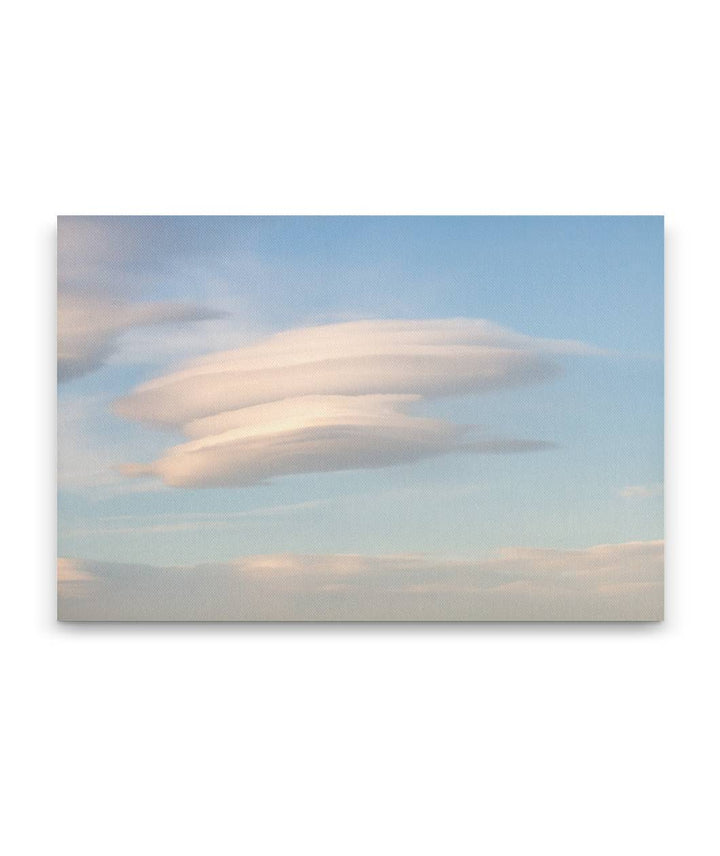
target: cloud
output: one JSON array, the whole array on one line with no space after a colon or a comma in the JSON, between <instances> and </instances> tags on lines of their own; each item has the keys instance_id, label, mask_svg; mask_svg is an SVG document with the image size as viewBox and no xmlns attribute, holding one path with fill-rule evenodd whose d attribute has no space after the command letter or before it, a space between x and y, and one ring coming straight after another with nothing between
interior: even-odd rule
<instances>
[{"instance_id":1,"label":"cloud","mask_svg":"<svg viewBox=\"0 0 720 856\"><path fill-rule=\"evenodd\" d=\"M502 453L545 448L551 444L535 440L480 437L474 429L416 415L408 411L425 398L462 395L542 382L560 373L557 355L597 353L580 342L534 339L482 320L454 319L425 321L361 321L291 330L236 350L212 354L189 364L186 368L144 384L114 404L116 413L129 419L181 430L188 439L151 464L125 466L127 475L155 475L171 486L252 485L273 476L295 473L379 467L455 451Z\"/></svg>"},{"instance_id":2,"label":"cloud","mask_svg":"<svg viewBox=\"0 0 720 856\"><path fill-rule=\"evenodd\" d=\"M87 563L85 563L80 560L68 558L59 558L57 564L57 580L60 587L68 583L85 582L93 581L96 577L85 568Z\"/></svg>"},{"instance_id":3,"label":"cloud","mask_svg":"<svg viewBox=\"0 0 720 856\"><path fill-rule=\"evenodd\" d=\"M127 465L122 469L127 475L158 475L166 484L177 487L200 487L258 484L271 477L298 473L381 467L455 451L499 453L538 449L550 445L542 442L497 439L463 440L466 429L443 421L408 415L401 408L419 400L420 396L384 395L340 396L333 395L292 398L224 413L191 422L183 427L187 435L198 438L174 447L164 456L150 465Z\"/></svg>"},{"instance_id":4,"label":"cloud","mask_svg":"<svg viewBox=\"0 0 720 856\"><path fill-rule=\"evenodd\" d=\"M64 533L69 536L87 536L127 534L133 535L159 533L201 531L237 528L237 524L248 519L274 517L310 510L330 504L331 500L311 500L302 502L262 507L242 511L218 512L156 513L146 515L111 515L102 517L102 525L67 529Z\"/></svg>"},{"instance_id":5,"label":"cloud","mask_svg":"<svg viewBox=\"0 0 720 856\"><path fill-rule=\"evenodd\" d=\"M413 394L429 397L460 394L534 383L558 375L559 367L549 356L559 354L597 353L593 349L579 342L533 339L480 319L454 319L446 320L383 320L351 322L290 330L236 350L211 354L190 364L186 369L144 384L117 404L117 412L131 419L173 427L177 427L198 418L258 404L316 394Z\"/></svg>"},{"instance_id":6,"label":"cloud","mask_svg":"<svg viewBox=\"0 0 720 856\"><path fill-rule=\"evenodd\" d=\"M633 499L651 498L663 495L663 485L659 483L652 483L654 484L625 486L619 491L619 495L624 498Z\"/></svg>"},{"instance_id":7,"label":"cloud","mask_svg":"<svg viewBox=\"0 0 720 856\"><path fill-rule=\"evenodd\" d=\"M352 554L309 555L287 554L249 556L224 564L164 568L64 559L59 584L59 618L71 620L402 620L661 620L663 613L663 541L593 546L578 550L512 548L500 550L485 558L452 558L413 554L371 556Z\"/></svg>"},{"instance_id":8,"label":"cloud","mask_svg":"<svg viewBox=\"0 0 720 856\"><path fill-rule=\"evenodd\" d=\"M164 302L130 303L105 297L93 296L61 291L58 295L58 380L65 381L86 374L99 368L116 350L119 337L124 333L135 328L152 325L195 321L218 318L219 314L200 307L185 304Z\"/></svg>"}]
</instances>

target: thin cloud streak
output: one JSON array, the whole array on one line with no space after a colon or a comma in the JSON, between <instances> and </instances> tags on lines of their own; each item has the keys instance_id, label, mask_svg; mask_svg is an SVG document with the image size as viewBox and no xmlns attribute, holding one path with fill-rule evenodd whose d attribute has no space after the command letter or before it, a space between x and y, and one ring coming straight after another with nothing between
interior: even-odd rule
<instances>
[{"instance_id":1,"label":"thin cloud streak","mask_svg":"<svg viewBox=\"0 0 720 856\"><path fill-rule=\"evenodd\" d=\"M631 485L623 487L619 492L620 496L627 499L642 499L658 497L662 495L664 489L662 483L654 483L645 485Z\"/></svg>"},{"instance_id":2,"label":"thin cloud streak","mask_svg":"<svg viewBox=\"0 0 720 856\"><path fill-rule=\"evenodd\" d=\"M311 500L305 502L263 507L234 512L215 512L179 514L154 514L143 518L135 515L122 515L103 518L107 524L116 521L121 525L68 530L66 534L73 537L91 537L107 534L144 534L151 533L197 531L219 529L232 529L247 519L281 516L299 512L310 511L330 504L332 500ZM154 521L143 525L142 520ZM134 525L126 525L131 521L136 521Z\"/></svg>"}]
</instances>

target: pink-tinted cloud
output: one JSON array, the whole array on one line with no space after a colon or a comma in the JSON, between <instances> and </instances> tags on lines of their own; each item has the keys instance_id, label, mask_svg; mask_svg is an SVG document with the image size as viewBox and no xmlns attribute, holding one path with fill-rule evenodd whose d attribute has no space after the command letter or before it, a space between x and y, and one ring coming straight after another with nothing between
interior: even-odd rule
<instances>
[{"instance_id":1,"label":"pink-tinted cloud","mask_svg":"<svg viewBox=\"0 0 720 856\"><path fill-rule=\"evenodd\" d=\"M543 441L482 436L461 426L420 416L411 411L424 398L461 395L536 383L553 378L560 370L557 355L593 353L593 349L576 342L534 339L480 320L452 319L427 321L367 321L328 325L285 332L245 348L209 355L176 372L144 384L116 403L115 411L126 418L182 430L188 439L151 464L125 466L127 474L156 476L171 486L247 485L285 474L385 466L455 451L501 453L539 449L551 445Z\"/></svg>"},{"instance_id":2,"label":"pink-tinted cloud","mask_svg":"<svg viewBox=\"0 0 720 856\"><path fill-rule=\"evenodd\" d=\"M164 568L63 559L59 580L60 618L92 620L516 620L660 620L663 614L663 541L603 545L577 550L510 548L483 558L441 557L420 554L372 555L347 554L313 555L285 554L249 556L224 564Z\"/></svg>"}]
</instances>

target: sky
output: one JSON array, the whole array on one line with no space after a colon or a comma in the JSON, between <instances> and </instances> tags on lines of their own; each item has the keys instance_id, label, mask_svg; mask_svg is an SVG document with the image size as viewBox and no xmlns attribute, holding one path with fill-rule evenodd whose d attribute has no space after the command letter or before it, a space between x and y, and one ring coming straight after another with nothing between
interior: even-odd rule
<instances>
[{"instance_id":1,"label":"sky","mask_svg":"<svg viewBox=\"0 0 720 856\"><path fill-rule=\"evenodd\" d=\"M663 220L658 217L62 217L58 219L58 535L60 615L69 618L379 618L660 618L662 605L663 468ZM623 580L622 565L636 569Z\"/></svg>"}]
</instances>

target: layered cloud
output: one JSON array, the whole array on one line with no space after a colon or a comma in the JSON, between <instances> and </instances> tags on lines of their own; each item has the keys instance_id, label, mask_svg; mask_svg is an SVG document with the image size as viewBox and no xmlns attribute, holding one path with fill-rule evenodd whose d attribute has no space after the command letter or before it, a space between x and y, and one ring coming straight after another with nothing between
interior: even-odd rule
<instances>
[{"instance_id":1,"label":"layered cloud","mask_svg":"<svg viewBox=\"0 0 720 856\"><path fill-rule=\"evenodd\" d=\"M245 485L261 483L271 477L296 473L382 467L455 451L499 453L539 449L550 445L539 441L496 439L465 439L468 430L447 422L406 414L402 409L419 400L421 396L380 394L355 396L303 396L226 412L190 422L183 427L188 436L198 438L174 447L164 456L150 465L127 465L122 469L126 474L159 476L166 484L178 487Z\"/></svg>"},{"instance_id":2,"label":"layered cloud","mask_svg":"<svg viewBox=\"0 0 720 856\"><path fill-rule=\"evenodd\" d=\"M549 444L536 440L483 437L472 429L408 412L424 398L459 395L537 383L556 376L560 370L558 355L593 353L593 349L578 342L530 338L482 320L452 319L425 321L360 321L287 331L245 348L208 355L177 372L144 384L116 403L115 412L126 418L182 431L189 440L172 448L158 460L146 465L127 465L127 474L156 476L172 486L250 485L284 474L383 466L454 451L511 452L543 448Z\"/></svg>"},{"instance_id":3,"label":"layered cloud","mask_svg":"<svg viewBox=\"0 0 720 856\"><path fill-rule=\"evenodd\" d=\"M81 295L72 292L62 291L58 294L58 380L63 381L86 374L99 368L117 348L119 336L134 328L152 325L197 321L220 317L216 313L200 307L179 303L162 302L140 303L129 303L104 297Z\"/></svg>"},{"instance_id":4,"label":"layered cloud","mask_svg":"<svg viewBox=\"0 0 720 856\"><path fill-rule=\"evenodd\" d=\"M59 568L59 618L71 620L400 620L660 620L663 614L663 541L594 546L579 550L509 548L480 559L435 557L424 555L305 555L291 554L248 556L226 564L163 568L62 559Z\"/></svg>"}]
</instances>

